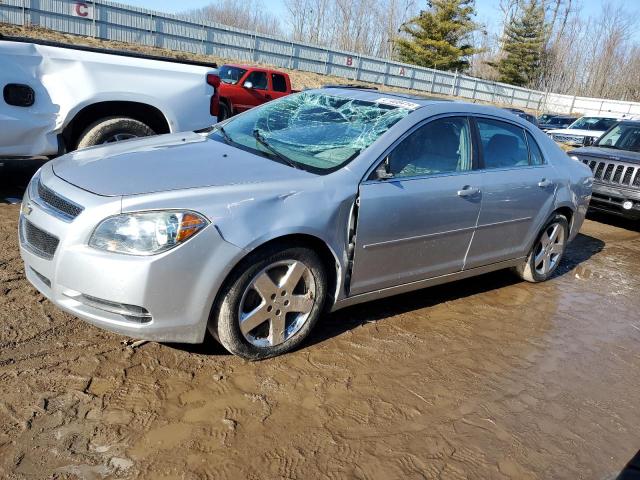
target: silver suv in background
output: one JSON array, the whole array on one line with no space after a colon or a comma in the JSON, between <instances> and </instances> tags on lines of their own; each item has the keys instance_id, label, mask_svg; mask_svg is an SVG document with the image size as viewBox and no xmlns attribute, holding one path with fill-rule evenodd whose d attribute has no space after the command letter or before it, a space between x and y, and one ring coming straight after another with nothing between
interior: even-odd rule
<instances>
[{"instance_id":1,"label":"silver suv in background","mask_svg":"<svg viewBox=\"0 0 640 480\"><path fill-rule=\"evenodd\" d=\"M207 133L180 133L79 150L46 164L31 181L20 214L20 249L28 280L57 306L95 325L127 335L161 341L202 342L207 329L230 351L247 359L261 359L289 351L302 343L316 324L322 329L322 313L371 300L505 268L513 268L525 281L546 281L557 269L567 245L579 232L591 196L591 171L562 152L546 135L528 122L501 109L479 105L431 100L355 88L327 88L295 94L266 104L215 126Z\"/></svg>"}]
</instances>

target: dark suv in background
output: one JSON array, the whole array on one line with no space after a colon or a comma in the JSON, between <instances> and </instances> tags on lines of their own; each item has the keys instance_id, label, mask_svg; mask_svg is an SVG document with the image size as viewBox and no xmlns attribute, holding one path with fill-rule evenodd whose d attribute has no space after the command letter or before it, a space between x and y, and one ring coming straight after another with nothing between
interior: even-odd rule
<instances>
[{"instance_id":1,"label":"dark suv in background","mask_svg":"<svg viewBox=\"0 0 640 480\"><path fill-rule=\"evenodd\" d=\"M553 116L544 115L538 118L538 125L543 131L557 129L561 129L568 128L571 124L577 120L577 118L572 116L563 115Z\"/></svg>"},{"instance_id":2,"label":"dark suv in background","mask_svg":"<svg viewBox=\"0 0 640 480\"><path fill-rule=\"evenodd\" d=\"M582 162L591 168L594 176L593 192L590 208L635 219L640 219L640 121L621 121L613 126L602 135L592 146L579 148L568 152L574 159Z\"/></svg>"}]
</instances>

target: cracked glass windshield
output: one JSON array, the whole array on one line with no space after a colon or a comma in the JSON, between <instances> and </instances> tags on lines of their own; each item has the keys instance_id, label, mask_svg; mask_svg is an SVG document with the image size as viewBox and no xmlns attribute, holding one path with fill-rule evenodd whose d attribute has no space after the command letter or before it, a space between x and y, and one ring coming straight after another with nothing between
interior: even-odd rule
<instances>
[{"instance_id":1,"label":"cracked glass windshield","mask_svg":"<svg viewBox=\"0 0 640 480\"><path fill-rule=\"evenodd\" d=\"M326 173L337 169L349 162L370 145L393 125L412 111L395 105L384 104L384 97L377 103L324 94L301 92L267 104L231 120L221 128L216 128L211 134L221 140L292 166L320 173Z\"/></svg>"}]
</instances>

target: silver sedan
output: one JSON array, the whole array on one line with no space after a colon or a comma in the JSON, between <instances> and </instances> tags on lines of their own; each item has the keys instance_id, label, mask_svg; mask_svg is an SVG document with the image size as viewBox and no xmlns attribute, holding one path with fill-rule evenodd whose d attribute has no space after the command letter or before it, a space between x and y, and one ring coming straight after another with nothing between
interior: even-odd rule
<instances>
[{"instance_id":1,"label":"silver sedan","mask_svg":"<svg viewBox=\"0 0 640 480\"><path fill-rule=\"evenodd\" d=\"M169 342L202 342L208 329L229 351L248 359L261 359L286 352L298 346L328 311L370 300L510 267L530 283L549 279L557 269L567 245L580 230L591 195L591 170L570 158L536 127L504 110L471 104L430 100L356 88L324 88L288 96L218 124L206 132L167 135L80 150L46 164L30 181L20 216L20 247L28 280L57 306L95 325L129 336Z\"/></svg>"}]
</instances>

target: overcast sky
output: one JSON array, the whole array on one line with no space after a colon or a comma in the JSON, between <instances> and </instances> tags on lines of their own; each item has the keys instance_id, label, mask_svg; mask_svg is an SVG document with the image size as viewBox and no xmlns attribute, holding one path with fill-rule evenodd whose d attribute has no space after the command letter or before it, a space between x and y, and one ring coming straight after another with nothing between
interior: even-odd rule
<instances>
[{"instance_id":1,"label":"overcast sky","mask_svg":"<svg viewBox=\"0 0 640 480\"><path fill-rule=\"evenodd\" d=\"M201 7L213 3L213 0L117 0L123 3L165 12L174 13ZM500 17L498 7L498 0L476 0L476 4L478 13L477 20L482 23L486 24L490 32L495 33L499 26ZM585 17L598 15L601 10L603 4L637 5L635 14L640 13L640 0L578 0L581 7L581 14ZM263 0L264 4L269 6L270 12L281 18L285 18L286 12L284 4L284 0ZM419 1L419 4L426 4L426 1ZM285 24L282 28L286 28Z\"/></svg>"}]
</instances>

